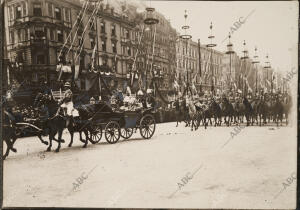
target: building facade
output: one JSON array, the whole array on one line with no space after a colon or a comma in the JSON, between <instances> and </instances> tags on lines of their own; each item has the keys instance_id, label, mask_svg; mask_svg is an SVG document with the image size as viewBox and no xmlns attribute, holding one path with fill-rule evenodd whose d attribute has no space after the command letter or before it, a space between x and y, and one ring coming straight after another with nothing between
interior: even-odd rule
<instances>
[{"instance_id":1,"label":"building facade","mask_svg":"<svg viewBox=\"0 0 300 210\"><path fill-rule=\"evenodd\" d=\"M223 60L223 53L218 51L209 49L205 45L200 45L200 51L198 43L191 40L186 41L179 38L176 43L176 55L177 73L177 77L180 83L190 84L194 84L198 91L200 91L200 84L202 91L210 91L212 88L212 84L216 90L221 89L223 82L222 76ZM201 56L201 59L198 58Z\"/></svg>"},{"instance_id":2,"label":"building facade","mask_svg":"<svg viewBox=\"0 0 300 210\"><path fill-rule=\"evenodd\" d=\"M134 48L136 40L135 25L134 21L127 14L134 13L136 8L126 5L122 6L123 12L118 14L114 10L110 5L101 3L95 11L96 4L91 3L84 5L78 0L74 1L66 0L49 0L45 1L29 0L20 1L10 0L5 2L7 18L5 27L6 31L8 57L10 61L19 63L18 67L18 71L24 75L24 79L36 83L42 80L47 80L50 84L56 80L58 76L56 70L59 55L65 57L67 62L81 65L83 70L83 75L90 67L94 47L96 51L95 59L97 65L107 65L112 73L111 79L117 82L126 80L126 74L130 66L130 61L133 57L135 49ZM77 81L82 90L86 86L84 77ZM96 17L91 19L93 11ZM86 5L85 12L81 12Z\"/></svg>"}]
</instances>

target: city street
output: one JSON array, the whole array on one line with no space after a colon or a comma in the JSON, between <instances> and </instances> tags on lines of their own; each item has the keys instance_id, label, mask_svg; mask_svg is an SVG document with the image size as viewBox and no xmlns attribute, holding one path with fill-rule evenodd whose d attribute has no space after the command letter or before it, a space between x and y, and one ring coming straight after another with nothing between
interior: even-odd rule
<instances>
[{"instance_id":1,"label":"city street","mask_svg":"<svg viewBox=\"0 0 300 210\"><path fill-rule=\"evenodd\" d=\"M16 143L17 153L12 153L4 162L4 206L20 206L69 207L98 207L181 208L240 208L271 209L275 208L288 209L295 208L296 198L296 180L286 186L282 184L296 172L296 128L267 126L261 127L254 126L242 128L239 132L235 132L233 127L208 127L206 130L202 127L192 133L182 122L177 129L174 123L157 124L156 131L152 139L146 141L140 137L139 130L130 140L121 140L113 145L106 143L104 138L96 145L89 144L87 148L83 150L76 134L73 148L68 148L69 134L65 133L63 137L66 141L59 153L53 152L58 143L54 142L51 152L44 152L47 146L40 143L36 137L19 139ZM231 132L237 134L231 139Z\"/></svg>"}]
</instances>

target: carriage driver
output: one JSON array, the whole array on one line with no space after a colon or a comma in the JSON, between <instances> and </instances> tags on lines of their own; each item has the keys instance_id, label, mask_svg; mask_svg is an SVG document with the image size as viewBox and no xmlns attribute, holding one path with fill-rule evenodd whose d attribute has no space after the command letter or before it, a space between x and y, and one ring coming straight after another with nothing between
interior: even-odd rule
<instances>
[{"instance_id":1,"label":"carriage driver","mask_svg":"<svg viewBox=\"0 0 300 210\"><path fill-rule=\"evenodd\" d=\"M70 88L71 88L71 84L68 82L66 82L64 86L66 90L64 94L64 96L61 102L60 103L60 107L57 112L56 115L58 115L60 111L60 108L62 108L64 112L64 116L66 117L66 126L67 128L69 124L72 117L72 113L74 109L74 104L73 106L72 98L73 94Z\"/></svg>"}]
</instances>

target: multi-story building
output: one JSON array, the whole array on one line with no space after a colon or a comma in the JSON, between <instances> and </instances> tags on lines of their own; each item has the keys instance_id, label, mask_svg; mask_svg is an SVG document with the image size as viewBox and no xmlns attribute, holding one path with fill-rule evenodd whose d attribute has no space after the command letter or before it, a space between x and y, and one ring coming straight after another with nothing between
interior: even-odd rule
<instances>
[{"instance_id":1,"label":"multi-story building","mask_svg":"<svg viewBox=\"0 0 300 210\"><path fill-rule=\"evenodd\" d=\"M136 68L141 78L142 83L144 87L150 87L152 76L150 70L157 73L159 82L157 82L160 91L165 93L172 88L172 85L174 80L176 65L175 43L177 35L176 31L171 25L169 21L161 14L156 12L155 15L159 22L155 25L150 26L146 25L144 26L143 20L142 18L139 25L140 33L139 33L142 38L139 47L139 52L137 56L136 64ZM145 12L139 15L145 16ZM142 35L141 31L144 29L142 28L145 27Z\"/></svg>"},{"instance_id":2,"label":"multi-story building","mask_svg":"<svg viewBox=\"0 0 300 210\"><path fill-rule=\"evenodd\" d=\"M222 83L222 67L223 53L218 51L209 49L205 45L200 45L200 53L198 43L191 40L187 41L178 39L176 43L177 69L177 77L182 84L183 81L190 84L194 83L197 89L200 90L200 83L203 91L210 91L213 83L215 90L221 89ZM199 55L201 55L201 61L199 59ZM198 64L201 62L201 66Z\"/></svg>"},{"instance_id":3,"label":"multi-story building","mask_svg":"<svg viewBox=\"0 0 300 210\"><path fill-rule=\"evenodd\" d=\"M8 0L6 3L6 31L8 56L11 61L17 61L22 64L21 71L24 76L24 80L35 82L45 79L51 83L57 79L56 65L60 54L72 63L79 64L82 66L83 74L87 71L91 63L92 52L96 44L96 63L99 65L107 65L114 73L112 77L114 81L122 81L126 80L126 74L130 66L129 61L133 57L134 51L134 43L136 39L134 29L135 25L134 21L126 14L134 12L135 8L127 4L127 8L122 7L123 10L121 14L116 13L111 5L101 3L93 21L89 21L92 14L97 5L91 3L88 4L85 11L80 17L79 14L83 7L81 1L61 0L49 0L45 1L23 0L25 1ZM83 90L85 87L85 80L82 76L78 82ZM82 43L82 50L79 49Z\"/></svg>"}]
</instances>

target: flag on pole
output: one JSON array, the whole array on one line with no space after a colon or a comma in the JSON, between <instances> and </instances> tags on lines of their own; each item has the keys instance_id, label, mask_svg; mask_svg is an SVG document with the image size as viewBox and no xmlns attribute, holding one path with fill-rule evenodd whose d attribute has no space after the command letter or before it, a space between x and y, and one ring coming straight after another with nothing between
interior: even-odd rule
<instances>
[{"instance_id":1,"label":"flag on pole","mask_svg":"<svg viewBox=\"0 0 300 210\"><path fill-rule=\"evenodd\" d=\"M91 57L92 61L92 69L94 69L95 65L95 61L96 47L98 45L95 45L92 53L92 59Z\"/></svg>"},{"instance_id":2,"label":"flag on pole","mask_svg":"<svg viewBox=\"0 0 300 210\"><path fill-rule=\"evenodd\" d=\"M235 91L237 88L237 87L236 83L233 83L234 89Z\"/></svg>"}]
</instances>

